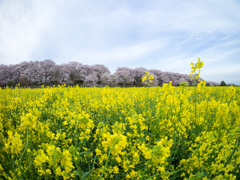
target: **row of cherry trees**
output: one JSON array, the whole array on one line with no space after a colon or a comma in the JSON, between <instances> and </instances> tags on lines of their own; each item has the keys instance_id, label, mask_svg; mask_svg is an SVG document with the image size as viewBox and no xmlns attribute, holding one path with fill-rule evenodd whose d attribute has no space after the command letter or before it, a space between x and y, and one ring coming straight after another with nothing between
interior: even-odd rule
<instances>
[{"instance_id":1,"label":"row of cherry trees","mask_svg":"<svg viewBox=\"0 0 240 180\"><path fill-rule=\"evenodd\" d=\"M137 68L133 69L125 67L118 67L115 73L111 74L108 68L103 65L95 64L97 65L84 65L80 63L76 62L70 62L66 64L57 65L54 61L50 60L45 60L43 61L37 61L23 62L19 64L11 65L0 65L0 86L12 85L14 86L18 84L22 86L35 86L37 87L43 84L46 85L55 85L60 84L75 85L77 84L87 86L115 86L127 87L136 86L143 86L142 78L147 70L153 77L154 75L154 80L152 86L160 86L164 83L169 83L167 82L172 81L173 85L178 86L182 82L186 82L190 85L192 85L192 82L188 75L176 73L167 72L163 72L159 70L148 70L144 68ZM212 82L207 82L207 85L213 86L219 84Z\"/></svg>"}]
</instances>

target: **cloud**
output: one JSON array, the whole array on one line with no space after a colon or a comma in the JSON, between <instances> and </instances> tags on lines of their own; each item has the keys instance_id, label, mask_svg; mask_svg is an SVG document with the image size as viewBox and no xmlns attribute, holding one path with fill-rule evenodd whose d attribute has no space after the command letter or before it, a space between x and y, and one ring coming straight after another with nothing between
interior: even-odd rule
<instances>
[{"instance_id":1,"label":"cloud","mask_svg":"<svg viewBox=\"0 0 240 180\"><path fill-rule=\"evenodd\" d=\"M23 1L6 0L1 2L0 7L0 28L1 26L0 33L0 61L6 63L17 63L26 60L32 59L32 54L38 45L38 44L43 32L45 31L49 24L48 18L51 17L51 12L46 5L42 6L40 5L44 5L37 1Z\"/></svg>"},{"instance_id":2,"label":"cloud","mask_svg":"<svg viewBox=\"0 0 240 180\"><path fill-rule=\"evenodd\" d=\"M50 58L59 63L65 63L69 61L77 61L87 64L103 64L112 69L121 66L137 67L141 66L169 71L180 72L188 72L188 66L190 62L200 57L205 61L205 65L209 68L213 68L215 64L219 64L219 69L223 66L233 67L234 63L239 60L238 52L240 44L239 40L240 28L240 3L236 0L222 1L216 0L201 0L167 1L151 0L147 1L141 0L137 1L121 0L105 0L101 1L91 0L86 1L80 0L73 0L69 1L59 0L4 0L0 2L0 63L13 64L24 61L35 60L41 60ZM216 69L210 69L218 73L222 73ZM227 65L226 61L230 61Z\"/></svg>"},{"instance_id":3,"label":"cloud","mask_svg":"<svg viewBox=\"0 0 240 180\"><path fill-rule=\"evenodd\" d=\"M126 63L126 62L130 63L143 58L152 53L164 47L165 45L159 38L158 40L154 40L147 42L131 45L125 46L121 46L110 48L104 51L102 50L97 51L89 49L91 50L84 49L80 52L78 53L77 57L81 57L91 63L96 63L99 61L103 63L113 62L118 63Z\"/></svg>"}]
</instances>

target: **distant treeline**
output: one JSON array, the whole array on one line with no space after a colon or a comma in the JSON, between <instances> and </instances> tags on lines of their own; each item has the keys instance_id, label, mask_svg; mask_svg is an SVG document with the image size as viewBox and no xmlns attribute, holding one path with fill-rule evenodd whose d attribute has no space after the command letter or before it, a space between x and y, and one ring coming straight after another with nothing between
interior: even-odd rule
<instances>
[{"instance_id":1,"label":"distant treeline","mask_svg":"<svg viewBox=\"0 0 240 180\"><path fill-rule=\"evenodd\" d=\"M23 62L18 64L12 65L0 65L0 87L13 86L19 85L27 87L38 87L42 85L49 86L61 84L72 85L77 85L91 87L95 86L100 87L107 86L113 87L117 86L124 87L130 87L134 86L138 87L143 86L142 79L146 71L154 77L153 84L152 82L151 86L161 86L165 83L172 81L173 86L179 86L181 82L186 82L190 85L194 85L189 75L169 72L162 72L161 70L151 69L146 69L142 67L137 68L133 69L126 67L118 67L115 73L111 74L108 68L103 65L95 64L97 65L84 65L80 63L76 62L71 62L64 64L58 65L53 61L48 59L43 61L37 61ZM209 81L205 81L208 86L217 86L221 84Z\"/></svg>"}]
</instances>

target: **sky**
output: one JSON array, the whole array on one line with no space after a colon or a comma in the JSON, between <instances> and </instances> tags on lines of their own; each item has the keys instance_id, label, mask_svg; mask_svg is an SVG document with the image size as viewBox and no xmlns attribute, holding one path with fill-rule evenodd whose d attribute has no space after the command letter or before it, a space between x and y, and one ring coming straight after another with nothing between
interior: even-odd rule
<instances>
[{"instance_id":1,"label":"sky","mask_svg":"<svg viewBox=\"0 0 240 180\"><path fill-rule=\"evenodd\" d=\"M46 59L51 59L58 64L62 64L74 61L89 65L102 64L109 68L112 73L116 72L117 67L128 67L133 68L140 67L178 73L189 74L191 70L190 63L197 62L199 56L204 63L204 65L199 76L208 81L232 83L240 85L240 0L234 0L122 0L4 0L0 0L0 64L16 64L25 61L40 61Z\"/></svg>"}]
</instances>

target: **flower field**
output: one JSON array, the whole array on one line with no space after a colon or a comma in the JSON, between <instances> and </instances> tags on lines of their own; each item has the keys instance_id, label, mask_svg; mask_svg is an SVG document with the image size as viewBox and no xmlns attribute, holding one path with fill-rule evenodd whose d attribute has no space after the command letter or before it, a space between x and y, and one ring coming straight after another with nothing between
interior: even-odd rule
<instances>
[{"instance_id":1,"label":"flower field","mask_svg":"<svg viewBox=\"0 0 240 180\"><path fill-rule=\"evenodd\" d=\"M240 179L240 92L239 87L206 87L203 81L195 87L173 87L171 83L165 84L161 87L123 88L102 88L66 87L62 86L49 88L31 89L17 88L0 90L0 178L5 179L143 179Z\"/></svg>"}]
</instances>

